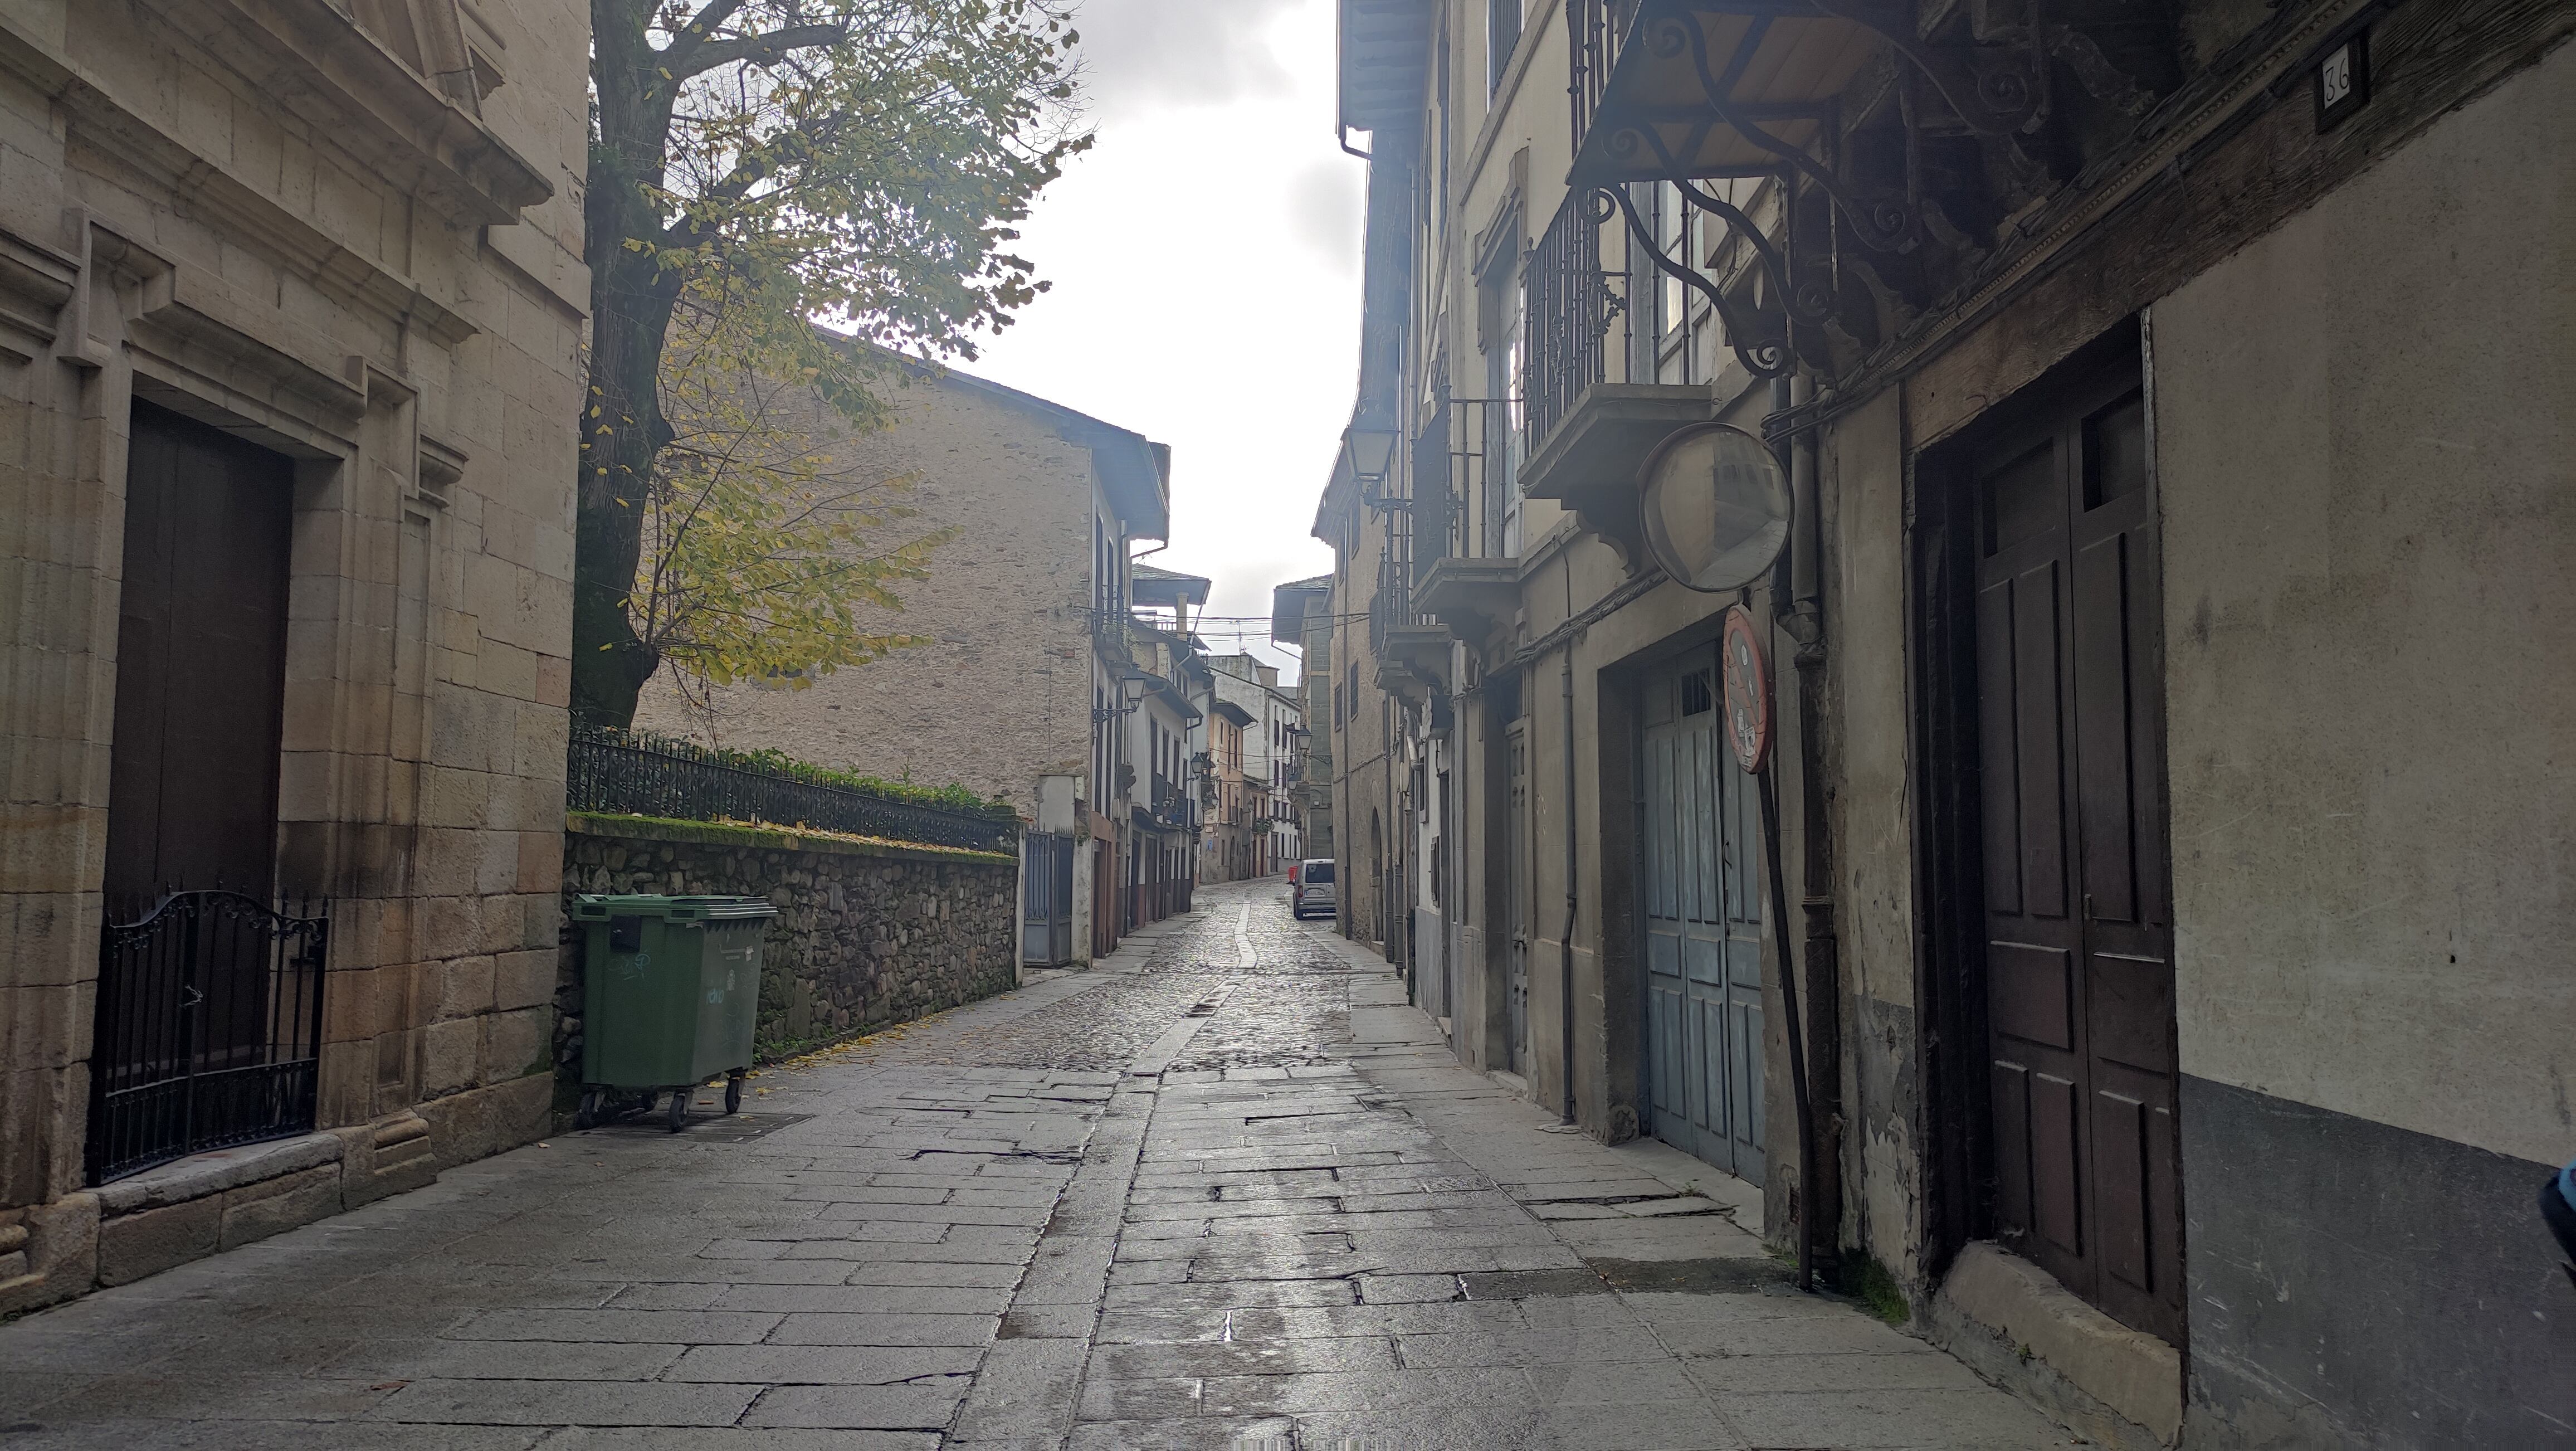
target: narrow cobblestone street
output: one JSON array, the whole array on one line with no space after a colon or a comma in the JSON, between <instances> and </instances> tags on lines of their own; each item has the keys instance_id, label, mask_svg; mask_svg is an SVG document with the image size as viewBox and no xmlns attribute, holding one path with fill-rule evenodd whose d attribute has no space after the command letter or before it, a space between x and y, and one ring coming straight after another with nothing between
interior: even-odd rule
<instances>
[{"instance_id":1,"label":"narrow cobblestone street","mask_svg":"<svg viewBox=\"0 0 2576 1451\"><path fill-rule=\"evenodd\" d=\"M1943 1355L1842 1303L1797 1295L1749 1229L1759 1196L1659 1144L1604 1148L1453 1062L1386 966L1289 914L1273 880L1200 891L1199 910L1133 939L1114 959L764 1077L744 1119L609 1125L450 1171L437 1185L0 1327L0 1448L359 1447L662 1451L965 1447L2033 1447L2072 1444L2038 1416Z\"/></svg>"}]
</instances>

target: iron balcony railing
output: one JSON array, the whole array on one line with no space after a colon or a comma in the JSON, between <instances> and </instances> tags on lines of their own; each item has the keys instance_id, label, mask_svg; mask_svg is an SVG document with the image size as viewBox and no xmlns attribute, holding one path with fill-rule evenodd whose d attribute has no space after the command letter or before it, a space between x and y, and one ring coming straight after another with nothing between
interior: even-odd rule
<instances>
[{"instance_id":1,"label":"iron balcony railing","mask_svg":"<svg viewBox=\"0 0 2576 1451\"><path fill-rule=\"evenodd\" d=\"M1570 39L1569 56L1573 153L1579 154L1603 100L1608 77L1639 11L1639 0L1568 0L1566 8Z\"/></svg>"},{"instance_id":2,"label":"iron balcony railing","mask_svg":"<svg viewBox=\"0 0 2576 1451\"><path fill-rule=\"evenodd\" d=\"M1513 475L1522 452L1515 401L1503 399L1435 397L1413 446L1414 528L1413 578L1417 586L1441 558L1509 558L1512 552L1506 525L1512 505Z\"/></svg>"},{"instance_id":3,"label":"iron balcony railing","mask_svg":"<svg viewBox=\"0 0 2576 1451\"><path fill-rule=\"evenodd\" d=\"M567 806L570 810L700 821L725 821L812 828L901 841L978 850L1016 852L1020 825L1017 815L1000 808L984 811L938 806L873 792L812 766L718 750L638 732L575 727L568 748Z\"/></svg>"},{"instance_id":4,"label":"iron balcony railing","mask_svg":"<svg viewBox=\"0 0 2576 1451\"><path fill-rule=\"evenodd\" d=\"M1527 449L1531 454L1573 409L1585 390L1604 381L1626 381L1631 312L1626 276L1604 266L1602 246L1607 199L1592 192L1573 192L1530 253L1526 271L1523 425Z\"/></svg>"},{"instance_id":5,"label":"iron balcony railing","mask_svg":"<svg viewBox=\"0 0 2576 1451\"><path fill-rule=\"evenodd\" d=\"M1155 822L1165 827L1188 828L1196 824L1195 804L1179 784L1168 779L1157 777L1152 784L1150 814Z\"/></svg>"}]
</instances>

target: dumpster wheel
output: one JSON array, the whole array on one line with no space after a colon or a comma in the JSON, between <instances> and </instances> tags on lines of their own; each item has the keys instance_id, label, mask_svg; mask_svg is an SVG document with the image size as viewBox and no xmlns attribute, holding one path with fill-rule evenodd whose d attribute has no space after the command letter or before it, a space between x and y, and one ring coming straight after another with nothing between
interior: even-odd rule
<instances>
[{"instance_id":1,"label":"dumpster wheel","mask_svg":"<svg viewBox=\"0 0 2576 1451\"><path fill-rule=\"evenodd\" d=\"M732 1116L739 1112L743 1092L744 1076L740 1071L728 1076L725 1095L725 1115Z\"/></svg>"},{"instance_id":2,"label":"dumpster wheel","mask_svg":"<svg viewBox=\"0 0 2576 1451\"><path fill-rule=\"evenodd\" d=\"M597 1125L600 1119L601 1094L594 1088L585 1090L581 1097L575 1120L575 1128L582 1130L587 1130Z\"/></svg>"},{"instance_id":3,"label":"dumpster wheel","mask_svg":"<svg viewBox=\"0 0 2576 1451\"><path fill-rule=\"evenodd\" d=\"M689 1087L673 1091L669 1102L667 1118L667 1127L670 1132L677 1133L683 1129L693 1092Z\"/></svg>"}]
</instances>

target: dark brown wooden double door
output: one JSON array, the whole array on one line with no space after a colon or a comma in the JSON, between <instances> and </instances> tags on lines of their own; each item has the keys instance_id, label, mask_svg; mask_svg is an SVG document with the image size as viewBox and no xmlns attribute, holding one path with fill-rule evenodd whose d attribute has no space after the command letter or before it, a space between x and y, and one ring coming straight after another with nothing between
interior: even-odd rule
<instances>
[{"instance_id":1,"label":"dark brown wooden double door","mask_svg":"<svg viewBox=\"0 0 2576 1451\"><path fill-rule=\"evenodd\" d=\"M272 892L287 619L292 486L289 460L174 414L138 402L130 439L105 885L112 913L171 890L225 887L266 902Z\"/></svg>"},{"instance_id":2,"label":"dark brown wooden double door","mask_svg":"<svg viewBox=\"0 0 2576 1451\"><path fill-rule=\"evenodd\" d=\"M2174 1014L2162 716L2160 592L2146 404L2135 371L2057 397L2047 414L1981 450L1973 465L1977 537L1976 638L1994 1223L1998 1237L2116 1318L2179 1343L2182 1328L2181 1231L2175 1128Z\"/></svg>"}]
</instances>

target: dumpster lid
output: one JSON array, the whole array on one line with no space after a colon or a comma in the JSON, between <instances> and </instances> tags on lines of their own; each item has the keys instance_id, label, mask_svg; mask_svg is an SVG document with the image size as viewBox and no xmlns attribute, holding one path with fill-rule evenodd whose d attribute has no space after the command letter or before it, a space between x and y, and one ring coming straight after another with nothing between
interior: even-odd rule
<instances>
[{"instance_id":1,"label":"dumpster lid","mask_svg":"<svg viewBox=\"0 0 2576 1451\"><path fill-rule=\"evenodd\" d=\"M765 918L777 916L779 910L763 898L731 896L680 896L653 894L606 895L584 893L576 897L572 915L576 920L596 921L621 916L655 917L673 921L733 920Z\"/></svg>"}]
</instances>

